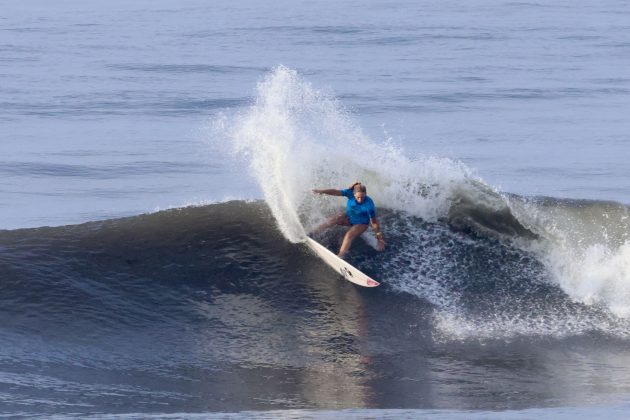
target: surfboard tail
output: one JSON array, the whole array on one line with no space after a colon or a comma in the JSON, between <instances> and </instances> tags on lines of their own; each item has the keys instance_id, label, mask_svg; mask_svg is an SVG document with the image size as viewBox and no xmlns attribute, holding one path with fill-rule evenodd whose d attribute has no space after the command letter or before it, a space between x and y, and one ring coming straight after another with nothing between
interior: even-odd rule
<instances>
[{"instance_id":1,"label":"surfboard tail","mask_svg":"<svg viewBox=\"0 0 630 420\"><path fill-rule=\"evenodd\" d=\"M368 287L375 287L380 285L380 283L370 278L368 278L366 282L366 283Z\"/></svg>"}]
</instances>

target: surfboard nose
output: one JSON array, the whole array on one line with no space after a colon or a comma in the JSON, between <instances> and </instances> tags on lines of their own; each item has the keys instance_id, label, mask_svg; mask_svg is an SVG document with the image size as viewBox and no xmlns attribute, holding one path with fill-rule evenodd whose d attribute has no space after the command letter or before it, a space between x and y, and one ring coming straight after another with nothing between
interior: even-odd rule
<instances>
[{"instance_id":1,"label":"surfboard nose","mask_svg":"<svg viewBox=\"0 0 630 420\"><path fill-rule=\"evenodd\" d=\"M381 284L369 278L367 280L367 286L372 287L380 286L378 285Z\"/></svg>"}]
</instances>

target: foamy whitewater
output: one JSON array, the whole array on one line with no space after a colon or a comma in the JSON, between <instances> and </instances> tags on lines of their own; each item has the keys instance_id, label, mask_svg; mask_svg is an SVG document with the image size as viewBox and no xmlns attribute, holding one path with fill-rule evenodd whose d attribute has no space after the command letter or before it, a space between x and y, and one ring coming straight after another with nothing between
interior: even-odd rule
<instances>
[{"instance_id":1,"label":"foamy whitewater","mask_svg":"<svg viewBox=\"0 0 630 420\"><path fill-rule=\"evenodd\" d=\"M593 2L400 1L292 1L116 0L105 2L4 0L0 24L0 416L12 418L502 418L626 418L630 400L630 145L630 80L623 71L630 67L630 3L616 0ZM314 188L343 188L361 180L375 203L387 247L380 253L370 230L352 245L347 261L381 283L377 288L360 288L337 275L302 243L308 235L336 252L346 231L342 226L314 232L319 224L345 207L345 198L312 194Z\"/></svg>"},{"instance_id":2,"label":"foamy whitewater","mask_svg":"<svg viewBox=\"0 0 630 420\"><path fill-rule=\"evenodd\" d=\"M501 231L500 226L486 226L490 235L498 236L502 246L513 247L532 256L545 266L545 270L522 273L523 281L542 281L558 285L574 302L610 311L610 316L625 319L630 315L630 269L628 209L624 205L612 203L547 200L505 195L483 181L462 163L444 158L417 156L410 158L388 138L379 144L363 133L349 114L331 94L317 90L294 70L280 66L259 82L255 104L227 122L224 115L216 125L224 129L234 145L234 150L247 160L283 235L296 244L328 215L340 210L340 201L311 194L311 188L344 188L356 179L369 186L369 194L381 207L400 213L400 217L435 223L466 207L488 214L487 218L499 216L527 231L528 235ZM571 335L596 329L624 336L628 333L626 320L617 322L597 311L596 316L587 310L574 314L552 308L520 314L515 320L514 314L493 313L490 319L473 319L458 316L459 296L443 289L444 279L453 273L453 262L441 256L440 249L426 252L434 238L416 230L412 223L404 222L394 234L404 236L405 242L397 245L397 254L385 263L388 283L395 289L428 299L445 311L437 318L447 334L493 337L500 335L538 334ZM487 261L500 266L503 261ZM433 271L429 278L421 273ZM419 243L424 251L419 255Z\"/></svg>"}]
</instances>

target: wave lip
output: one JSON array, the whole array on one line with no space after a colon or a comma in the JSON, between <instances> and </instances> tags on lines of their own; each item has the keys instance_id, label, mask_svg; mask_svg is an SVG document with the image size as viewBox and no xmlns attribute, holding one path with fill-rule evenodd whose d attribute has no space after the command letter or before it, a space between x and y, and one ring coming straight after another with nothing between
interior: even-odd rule
<instances>
[{"instance_id":1,"label":"wave lip","mask_svg":"<svg viewBox=\"0 0 630 420\"><path fill-rule=\"evenodd\" d=\"M280 65L258 84L255 103L245 112L227 117L223 116L219 125L223 127L224 134L233 144L235 152L244 158L258 183L283 235L292 242L300 242L308 231L321 222L325 216L339 209L339 203L326 198L314 196L309 190L317 187L344 188L358 178L368 186L369 194L381 206L396 210L403 210L422 217L433 220L447 213L456 189L474 179L465 166L452 160L430 157L411 160L389 141L379 144L370 139L353 120L350 114L332 94L316 89L295 71Z\"/></svg>"}]
</instances>

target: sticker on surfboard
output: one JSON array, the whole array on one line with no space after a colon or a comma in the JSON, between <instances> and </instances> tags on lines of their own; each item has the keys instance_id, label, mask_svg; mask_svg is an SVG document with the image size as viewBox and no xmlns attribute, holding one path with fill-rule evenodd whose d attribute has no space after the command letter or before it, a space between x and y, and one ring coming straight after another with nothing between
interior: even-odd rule
<instances>
[{"instance_id":1,"label":"sticker on surfboard","mask_svg":"<svg viewBox=\"0 0 630 420\"><path fill-rule=\"evenodd\" d=\"M306 237L306 245L312 250L325 262L347 280L355 284L365 287L374 287L379 286L380 283L374 280L333 253L325 247L309 237Z\"/></svg>"}]
</instances>

